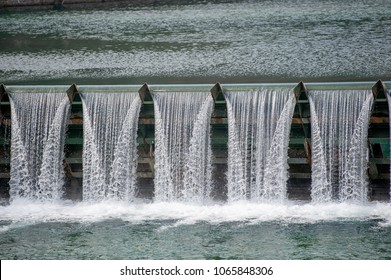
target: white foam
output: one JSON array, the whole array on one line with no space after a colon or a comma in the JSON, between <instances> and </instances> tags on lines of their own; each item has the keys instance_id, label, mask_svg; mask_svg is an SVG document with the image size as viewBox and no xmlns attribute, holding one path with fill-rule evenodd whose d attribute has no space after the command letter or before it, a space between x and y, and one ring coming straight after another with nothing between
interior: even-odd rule
<instances>
[{"instance_id":1,"label":"white foam","mask_svg":"<svg viewBox=\"0 0 391 280\"><path fill-rule=\"evenodd\" d=\"M284 204L240 202L234 203L202 205L164 202L156 203L148 203L142 202L130 204L115 202L105 202L94 204L81 202L79 203L63 201L56 203L36 203L23 200L15 200L11 205L0 207L0 217L4 225L0 227L0 231L6 231L12 228L47 222L64 222L91 223L117 219L136 224L152 221L173 221L169 226L173 226L203 222L214 224L229 222L241 222L251 224L259 224L265 222L276 222L284 224L297 223L313 223L333 221L352 221L379 220L378 225L384 227L391 226L391 203L372 202L363 205L344 203L336 203L316 204L290 201Z\"/></svg>"}]
</instances>

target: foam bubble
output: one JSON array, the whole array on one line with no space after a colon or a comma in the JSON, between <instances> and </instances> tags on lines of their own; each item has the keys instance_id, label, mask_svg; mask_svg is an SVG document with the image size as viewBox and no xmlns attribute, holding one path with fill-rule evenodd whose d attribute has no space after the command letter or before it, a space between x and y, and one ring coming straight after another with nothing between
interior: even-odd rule
<instances>
[{"instance_id":1,"label":"foam bubble","mask_svg":"<svg viewBox=\"0 0 391 280\"><path fill-rule=\"evenodd\" d=\"M382 227L391 227L391 203L373 202L361 205L345 203L331 203L319 204L295 202L291 201L284 204L240 202L233 203L202 205L175 202L171 203L166 202L150 203L139 202L132 204L113 202L89 203L64 201L48 203L39 203L23 200L15 200L9 206L0 206L0 215L3 226L0 227L0 231L7 231L16 227L21 227L44 222L63 222L92 223L117 219L132 223L138 224L153 221L173 221L173 226L203 222L214 224L229 222L241 222L251 224L259 224L265 222L277 222L285 224L296 223L314 223L332 221L350 221L379 220L378 225Z\"/></svg>"}]
</instances>

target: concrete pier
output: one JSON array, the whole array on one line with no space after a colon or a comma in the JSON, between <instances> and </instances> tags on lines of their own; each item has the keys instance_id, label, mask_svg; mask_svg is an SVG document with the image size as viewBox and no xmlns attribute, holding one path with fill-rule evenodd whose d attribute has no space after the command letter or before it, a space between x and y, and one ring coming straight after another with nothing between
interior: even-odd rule
<instances>
[{"instance_id":1,"label":"concrete pier","mask_svg":"<svg viewBox=\"0 0 391 280\"><path fill-rule=\"evenodd\" d=\"M179 0L165 0L161 1L155 0L2 0L0 3L0 9L25 8L68 8L84 6L101 6L130 5L141 5L176 4L187 4L193 1Z\"/></svg>"}]
</instances>

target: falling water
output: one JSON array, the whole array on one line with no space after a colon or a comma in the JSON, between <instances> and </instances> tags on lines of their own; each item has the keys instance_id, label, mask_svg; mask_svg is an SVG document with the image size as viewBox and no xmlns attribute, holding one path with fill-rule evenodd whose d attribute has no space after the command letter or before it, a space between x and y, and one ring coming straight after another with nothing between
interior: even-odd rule
<instances>
[{"instance_id":1,"label":"falling water","mask_svg":"<svg viewBox=\"0 0 391 280\"><path fill-rule=\"evenodd\" d=\"M385 93L388 103L389 112L391 112L391 90L385 90ZM391 138L391 122L390 124L390 136ZM390 186L390 198L391 196L391 184ZM391 164L390 166L390 174L391 172ZM391 143L391 139L390 138L390 143Z\"/></svg>"},{"instance_id":2,"label":"falling water","mask_svg":"<svg viewBox=\"0 0 391 280\"><path fill-rule=\"evenodd\" d=\"M212 172L211 163L212 159L210 125L210 119L213 109L213 100L209 92L154 92L153 95L155 110L155 137L156 143L155 158L155 201L174 201L179 200L195 202L201 202L209 199L212 186Z\"/></svg>"},{"instance_id":3,"label":"falling water","mask_svg":"<svg viewBox=\"0 0 391 280\"><path fill-rule=\"evenodd\" d=\"M45 200L53 200L62 198L64 182L63 154L65 137L70 110L70 101L65 91L61 92L53 89L43 90L35 89L28 91L15 91L9 93L11 108L12 127L11 134L11 161L10 182L9 180L11 198L23 198Z\"/></svg>"},{"instance_id":4,"label":"falling water","mask_svg":"<svg viewBox=\"0 0 391 280\"><path fill-rule=\"evenodd\" d=\"M373 102L373 96L370 90L337 90L333 91L308 91L311 114L312 140L312 200L316 202L326 202L334 200L345 201L367 201L367 180L366 175L368 160L367 135L370 113Z\"/></svg>"},{"instance_id":5,"label":"falling water","mask_svg":"<svg viewBox=\"0 0 391 280\"><path fill-rule=\"evenodd\" d=\"M137 150L137 136L138 118L141 105L141 101L137 92L113 91L109 93L105 91L92 90L81 93L83 105L84 129L83 170L83 200L88 201L101 201L107 199L126 201L134 199L136 188Z\"/></svg>"},{"instance_id":6,"label":"falling water","mask_svg":"<svg viewBox=\"0 0 391 280\"><path fill-rule=\"evenodd\" d=\"M288 178L287 150L289 141L289 135L292 116L295 104L295 97L292 89L264 89L246 92L225 92L228 114L229 137L228 142L228 200L233 201L245 199L258 200L284 200L286 196L286 182Z\"/></svg>"}]
</instances>

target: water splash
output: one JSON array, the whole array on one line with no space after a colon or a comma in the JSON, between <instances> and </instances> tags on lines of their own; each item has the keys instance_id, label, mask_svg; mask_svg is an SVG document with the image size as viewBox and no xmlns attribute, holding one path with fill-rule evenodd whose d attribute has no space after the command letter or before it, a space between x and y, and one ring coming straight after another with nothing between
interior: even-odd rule
<instances>
[{"instance_id":1,"label":"water splash","mask_svg":"<svg viewBox=\"0 0 391 280\"><path fill-rule=\"evenodd\" d=\"M367 171L368 158L367 135L370 113L373 102L373 96L371 91L349 90L336 90L334 91L308 91L308 97L311 111L312 139L312 191L311 196L313 201L318 202L326 202L334 200L344 201L346 200L363 202L367 200Z\"/></svg>"},{"instance_id":2,"label":"water splash","mask_svg":"<svg viewBox=\"0 0 391 280\"><path fill-rule=\"evenodd\" d=\"M210 124L210 119L213 109L213 100L209 92L154 92L153 95L155 110L155 131L156 149L155 153L156 157L155 166L155 201L174 201L181 200L191 202L201 202L209 199L212 187L212 169L211 165L212 159Z\"/></svg>"},{"instance_id":3,"label":"water splash","mask_svg":"<svg viewBox=\"0 0 391 280\"><path fill-rule=\"evenodd\" d=\"M45 90L35 89L27 91L15 91L9 93L11 108L12 129L11 144L11 168L9 186L10 184L10 195L12 199L19 198L23 198L43 200L56 200L61 198L63 193L64 179L64 171L63 167L65 135L70 112L70 102L65 91L62 92L51 89Z\"/></svg>"},{"instance_id":4,"label":"water splash","mask_svg":"<svg viewBox=\"0 0 391 280\"><path fill-rule=\"evenodd\" d=\"M310 224L331 221L353 221L376 220L379 226L391 227L391 208L390 203L370 202L360 205L346 202L342 203L306 203L290 201L286 203L255 203L247 201L241 201L232 203L201 205L179 202L137 203L121 203L110 201L95 203L60 201L56 203L36 203L32 201L18 200L8 206L0 206L0 217L3 222L0 226L0 232L5 232L18 227L28 227L29 225L54 222L75 223L87 224L113 220L122 220L134 224L169 221L170 225L177 226L185 224L208 223L214 225L228 222L239 222L243 225L247 224L261 224L265 222L277 222L283 224L305 223Z\"/></svg>"},{"instance_id":5,"label":"water splash","mask_svg":"<svg viewBox=\"0 0 391 280\"><path fill-rule=\"evenodd\" d=\"M234 201L246 199L256 200L286 200L286 182L288 178L287 150L289 141L289 135L292 116L295 104L295 97L292 89L261 89L256 91L246 92L225 92L227 105L229 133L228 146L228 201Z\"/></svg>"},{"instance_id":6,"label":"water splash","mask_svg":"<svg viewBox=\"0 0 391 280\"><path fill-rule=\"evenodd\" d=\"M136 180L137 158L137 138L138 118L141 105L141 101L137 92L106 92L92 91L80 93L83 104L84 128L83 169L83 200L88 201L99 201L107 199L129 201L133 199L135 195L137 179Z\"/></svg>"}]
</instances>

